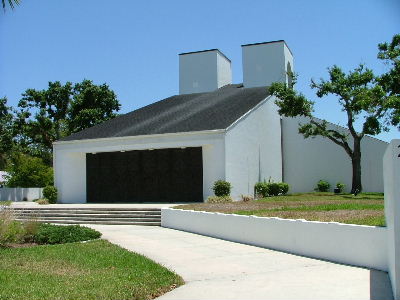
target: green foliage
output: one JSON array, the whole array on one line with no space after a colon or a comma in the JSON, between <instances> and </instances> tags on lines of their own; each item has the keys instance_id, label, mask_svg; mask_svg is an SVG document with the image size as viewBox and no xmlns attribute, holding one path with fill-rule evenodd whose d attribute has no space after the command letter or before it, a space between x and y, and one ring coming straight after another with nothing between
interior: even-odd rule
<instances>
[{"instance_id":1,"label":"green foliage","mask_svg":"<svg viewBox=\"0 0 400 300\"><path fill-rule=\"evenodd\" d=\"M13 119L14 119L11 107L7 106L7 98L0 98L0 170L4 169L6 165L6 160L7 154L9 154L12 149L13 143L13 137L14 133L13 126Z\"/></svg>"},{"instance_id":2,"label":"green foliage","mask_svg":"<svg viewBox=\"0 0 400 300\"><path fill-rule=\"evenodd\" d=\"M222 180L218 180L214 183L213 188L214 194L219 197L225 196L229 196L230 194L231 189L231 185L229 182Z\"/></svg>"},{"instance_id":3,"label":"green foliage","mask_svg":"<svg viewBox=\"0 0 400 300\"><path fill-rule=\"evenodd\" d=\"M257 195L261 195L263 198L272 196L285 195L289 190L289 186L288 184L283 182L279 183L269 182L257 182L255 186L255 191Z\"/></svg>"},{"instance_id":4,"label":"green foliage","mask_svg":"<svg viewBox=\"0 0 400 300\"><path fill-rule=\"evenodd\" d=\"M268 183L264 182L257 182L255 185L255 191L256 195L259 195L263 197L264 198L268 196L269 194L269 188Z\"/></svg>"},{"instance_id":5,"label":"green foliage","mask_svg":"<svg viewBox=\"0 0 400 300\"><path fill-rule=\"evenodd\" d=\"M68 128L71 133L77 132L95 125L112 118L116 117L115 111L120 110L120 105L114 92L110 90L107 84L95 85L89 80L83 80L83 83L77 83L74 87L74 98L71 104L68 114Z\"/></svg>"},{"instance_id":6,"label":"green foliage","mask_svg":"<svg viewBox=\"0 0 400 300\"><path fill-rule=\"evenodd\" d=\"M289 184L282 182L280 183L279 184L279 193L282 195L286 195L288 193L289 189Z\"/></svg>"},{"instance_id":7,"label":"green foliage","mask_svg":"<svg viewBox=\"0 0 400 300\"><path fill-rule=\"evenodd\" d=\"M346 185L340 182L339 181L336 185L336 187L339 191L339 193L342 193L344 190L345 186Z\"/></svg>"},{"instance_id":8,"label":"green foliage","mask_svg":"<svg viewBox=\"0 0 400 300\"><path fill-rule=\"evenodd\" d=\"M101 233L95 230L90 228L77 225L73 225L63 226L48 224L42 224L39 228L34 238L35 242L39 244L58 244L76 242L100 238Z\"/></svg>"},{"instance_id":9,"label":"green foliage","mask_svg":"<svg viewBox=\"0 0 400 300\"><path fill-rule=\"evenodd\" d=\"M330 188L330 186L329 182L328 182L324 180L319 180L317 184L317 186L315 190L321 192L329 192Z\"/></svg>"},{"instance_id":10,"label":"green foliage","mask_svg":"<svg viewBox=\"0 0 400 300\"><path fill-rule=\"evenodd\" d=\"M15 221L14 216L12 210L7 210L0 211L0 247L3 247L11 243L18 243L24 240L25 231L21 222Z\"/></svg>"},{"instance_id":11,"label":"green foliage","mask_svg":"<svg viewBox=\"0 0 400 300\"><path fill-rule=\"evenodd\" d=\"M206 202L209 203L229 203L233 202L232 198L229 196L209 196Z\"/></svg>"},{"instance_id":12,"label":"green foliage","mask_svg":"<svg viewBox=\"0 0 400 300\"><path fill-rule=\"evenodd\" d=\"M384 61L390 68L389 70L378 78L379 83L383 88L390 96L386 104L389 111L389 115L386 121L391 124L400 128L400 69L400 33L393 36L391 43L383 43L378 45L379 52L378 54L378 58Z\"/></svg>"},{"instance_id":13,"label":"green foliage","mask_svg":"<svg viewBox=\"0 0 400 300\"><path fill-rule=\"evenodd\" d=\"M270 182L272 183L268 183L268 186L269 196L278 196L280 192L280 187L279 183Z\"/></svg>"},{"instance_id":14,"label":"green foliage","mask_svg":"<svg viewBox=\"0 0 400 300\"><path fill-rule=\"evenodd\" d=\"M53 204L57 202L57 197L58 193L56 187L52 186L46 186L43 190L43 195L45 199L47 199L49 203Z\"/></svg>"},{"instance_id":15,"label":"green foliage","mask_svg":"<svg viewBox=\"0 0 400 300\"><path fill-rule=\"evenodd\" d=\"M325 120L316 119L313 115L314 102L308 99L302 94L295 90L292 84L280 83L273 83L269 89L270 94L274 95L278 98L275 102L279 108L279 114L288 117L304 116L309 118L307 122L299 125L299 133L303 134L305 138L320 136L327 138L344 149L352 161L353 171L354 176L353 181L352 192L362 190L361 175L361 141L365 134L376 135L389 129L389 125L400 126L400 64L399 60L400 54L400 35L395 35L391 43L380 44L378 58L390 63L390 70L382 76L376 76L372 71L361 64L353 70L346 74L341 68L335 65L328 69L329 80L321 79L317 81L311 80L311 87L316 90L317 97L322 98L329 95L334 95L346 116L348 132L329 125ZM365 118L361 125L361 132L356 132L355 123L359 118ZM349 143L350 134L353 140L353 147ZM293 82L296 83L296 76L288 74L293 77Z\"/></svg>"},{"instance_id":16,"label":"green foliage","mask_svg":"<svg viewBox=\"0 0 400 300\"><path fill-rule=\"evenodd\" d=\"M59 81L49 82L47 89L43 90L28 89L23 93L18 105L19 109L15 125L17 132L16 140L22 151L33 156L41 157L47 164L51 165L52 143L70 134L95 125L116 116L115 111L119 111L120 105L115 94L106 84L100 85L95 85L89 80L83 80L82 83L78 83L74 85L69 81L63 86Z\"/></svg>"},{"instance_id":17,"label":"green foliage","mask_svg":"<svg viewBox=\"0 0 400 300\"><path fill-rule=\"evenodd\" d=\"M15 8L15 5L19 5L20 1L21 0L2 0L2 5L4 12L6 9L6 2L8 2L8 4L12 10L13 9Z\"/></svg>"},{"instance_id":18,"label":"green foliage","mask_svg":"<svg viewBox=\"0 0 400 300\"><path fill-rule=\"evenodd\" d=\"M53 170L50 166L45 165L41 159L36 157L31 157L27 155L21 154L15 154L12 158L12 162L7 169L9 175L6 182L6 186L11 187L43 187L49 185L53 185Z\"/></svg>"}]
</instances>

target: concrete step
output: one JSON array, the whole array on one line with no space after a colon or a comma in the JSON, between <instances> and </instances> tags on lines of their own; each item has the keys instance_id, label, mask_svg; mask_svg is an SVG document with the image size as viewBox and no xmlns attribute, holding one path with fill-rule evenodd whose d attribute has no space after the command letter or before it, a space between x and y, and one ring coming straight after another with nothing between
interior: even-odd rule
<instances>
[{"instance_id":1,"label":"concrete step","mask_svg":"<svg viewBox=\"0 0 400 300\"><path fill-rule=\"evenodd\" d=\"M66 224L94 224L117 225L143 225L160 226L161 222L161 208L120 208L116 207L110 208L99 208L95 207L79 208L51 207L39 207L37 208L13 208L17 220L28 220L33 219L39 222Z\"/></svg>"},{"instance_id":2,"label":"concrete step","mask_svg":"<svg viewBox=\"0 0 400 300\"><path fill-rule=\"evenodd\" d=\"M160 222L162 218L105 218L107 219L103 218L81 217L73 217L75 216L67 217L46 217L30 218L26 218L17 216L16 220L28 220L32 219L40 221L53 220L57 220L64 221L68 220L87 221L112 221L131 222Z\"/></svg>"},{"instance_id":3,"label":"concrete step","mask_svg":"<svg viewBox=\"0 0 400 300\"><path fill-rule=\"evenodd\" d=\"M106 220L98 221L91 221L71 220L59 220L47 219L45 220L38 220L38 222L44 223L65 224L90 224L111 225L132 225L153 226L160 226L162 222L144 222L134 221L130 222L124 221L116 221L110 220L104 221Z\"/></svg>"},{"instance_id":4,"label":"concrete step","mask_svg":"<svg viewBox=\"0 0 400 300\"><path fill-rule=\"evenodd\" d=\"M15 214L19 217L83 217L106 218L116 218L114 217L121 218L160 218L161 214L147 213L140 213L131 214L127 213L123 214L114 214L106 213L102 214L96 213L97 214L75 213L67 212L69 213L63 213L45 212L47 213L39 212L35 212L29 213L23 212L21 213L17 213Z\"/></svg>"},{"instance_id":5,"label":"concrete step","mask_svg":"<svg viewBox=\"0 0 400 300\"><path fill-rule=\"evenodd\" d=\"M40 210L52 210L50 211L57 210L65 210L72 211L76 210L83 211L161 211L161 209L159 208L144 208L146 207L140 208L123 208L113 207L107 208L87 207L78 208L54 207L31 207L27 208L21 207L12 207L12 209L17 211L22 210L30 210L35 211Z\"/></svg>"}]
</instances>

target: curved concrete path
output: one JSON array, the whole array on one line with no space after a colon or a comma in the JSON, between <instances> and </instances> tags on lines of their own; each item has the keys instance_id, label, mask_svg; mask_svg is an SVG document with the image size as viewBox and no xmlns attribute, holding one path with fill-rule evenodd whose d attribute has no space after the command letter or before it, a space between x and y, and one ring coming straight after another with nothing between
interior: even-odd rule
<instances>
[{"instance_id":1,"label":"curved concrete path","mask_svg":"<svg viewBox=\"0 0 400 300\"><path fill-rule=\"evenodd\" d=\"M160 297L159 299L392 299L390 284L387 273L383 272L322 261L257 247L222 240L190 233L159 227L108 225L89 225L93 228L102 232L104 238L127 249L144 255L158 262L182 276L187 284Z\"/></svg>"}]
</instances>

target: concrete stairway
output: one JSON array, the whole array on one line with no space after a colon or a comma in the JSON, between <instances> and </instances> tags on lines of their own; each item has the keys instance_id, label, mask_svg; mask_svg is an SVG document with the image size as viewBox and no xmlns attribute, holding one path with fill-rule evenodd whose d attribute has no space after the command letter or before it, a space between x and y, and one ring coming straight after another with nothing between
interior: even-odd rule
<instances>
[{"instance_id":1,"label":"concrete stairway","mask_svg":"<svg viewBox=\"0 0 400 300\"><path fill-rule=\"evenodd\" d=\"M160 226L161 222L161 208L78 208L66 208L44 207L42 208L13 208L17 220L28 220L32 219L41 222L67 224L93 224L116 225L137 225Z\"/></svg>"}]
</instances>

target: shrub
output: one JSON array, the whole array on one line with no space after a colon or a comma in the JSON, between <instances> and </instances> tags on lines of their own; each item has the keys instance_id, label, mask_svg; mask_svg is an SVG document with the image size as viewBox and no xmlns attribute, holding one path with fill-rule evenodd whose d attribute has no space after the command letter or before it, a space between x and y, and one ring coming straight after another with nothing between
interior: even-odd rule
<instances>
[{"instance_id":1,"label":"shrub","mask_svg":"<svg viewBox=\"0 0 400 300\"><path fill-rule=\"evenodd\" d=\"M34 238L35 242L39 244L58 244L83 241L99 238L101 235L101 233L93 229L87 227L76 225L61 226L57 225L45 224L41 224Z\"/></svg>"},{"instance_id":2,"label":"shrub","mask_svg":"<svg viewBox=\"0 0 400 300\"><path fill-rule=\"evenodd\" d=\"M269 194L269 184L265 182L259 182L255 184L255 193L258 197L259 195L262 196L264 198L268 196Z\"/></svg>"},{"instance_id":3,"label":"shrub","mask_svg":"<svg viewBox=\"0 0 400 300\"><path fill-rule=\"evenodd\" d=\"M16 221L14 215L13 211L9 209L5 209L0 211L0 246L3 247L10 243L18 243L24 240L25 230L21 222Z\"/></svg>"},{"instance_id":4,"label":"shrub","mask_svg":"<svg viewBox=\"0 0 400 300\"><path fill-rule=\"evenodd\" d=\"M248 195L241 195L241 198L243 202L248 202L254 200L254 198L252 196Z\"/></svg>"},{"instance_id":5,"label":"shrub","mask_svg":"<svg viewBox=\"0 0 400 300\"><path fill-rule=\"evenodd\" d=\"M344 190L345 186L346 185L340 182L339 181L336 185L336 187L339 191L339 193L342 193Z\"/></svg>"},{"instance_id":6,"label":"shrub","mask_svg":"<svg viewBox=\"0 0 400 300\"><path fill-rule=\"evenodd\" d=\"M215 196L219 196L220 197L225 196L229 196L230 194L231 189L231 185L229 182L222 180L217 180L214 184L213 189Z\"/></svg>"},{"instance_id":7,"label":"shrub","mask_svg":"<svg viewBox=\"0 0 400 300\"><path fill-rule=\"evenodd\" d=\"M289 184L285 183L286 182L283 182L279 183L279 191L281 195L286 195L288 193L289 189Z\"/></svg>"},{"instance_id":8,"label":"shrub","mask_svg":"<svg viewBox=\"0 0 400 300\"><path fill-rule=\"evenodd\" d=\"M11 187L43 187L49 185L53 185L53 169L45 164L42 159L35 157L31 157L27 155L23 154L15 154L12 158L12 162L6 170L10 174L6 178L6 186Z\"/></svg>"},{"instance_id":9,"label":"shrub","mask_svg":"<svg viewBox=\"0 0 400 300\"><path fill-rule=\"evenodd\" d=\"M280 184L278 183L268 183L269 196L278 196L280 192Z\"/></svg>"},{"instance_id":10,"label":"shrub","mask_svg":"<svg viewBox=\"0 0 400 300\"><path fill-rule=\"evenodd\" d=\"M48 200L44 198L40 198L42 199L37 199L33 201L40 205L45 205L50 204Z\"/></svg>"},{"instance_id":11,"label":"shrub","mask_svg":"<svg viewBox=\"0 0 400 300\"><path fill-rule=\"evenodd\" d=\"M256 195L260 195L264 198L270 196L286 195L289 190L289 186L288 184L283 182L279 183L269 182L257 182L255 186L255 191Z\"/></svg>"},{"instance_id":12,"label":"shrub","mask_svg":"<svg viewBox=\"0 0 400 300\"><path fill-rule=\"evenodd\" d=\"M320 192L328 192L330 189L330 185L327 181L323 180L319 180L317 184L316 190Z\"/></svg>"},{"instance_id":13,"label":"shrub","mask_svg":"<svg viewBox=\"0 0 400 300\"><path fill-rule=\"evenodd\" d=\"M57 189L53 186L46 186L43 190L43 195L46 200L50 201L48 202L53 204L57 202Z\"/></svg>"},{"instance_id":14,"label":"shrub","mask_svg":"<svg viewBox=\"0 0 400 300\"><path fill-rule=\"evenodd\" d=\"M207 198L207 203L229 203L233 202L232 198L229 196L211 196Z\"/></svg>"}]
</instances>

